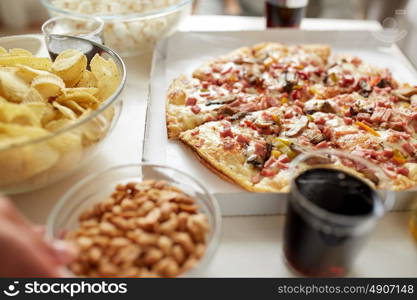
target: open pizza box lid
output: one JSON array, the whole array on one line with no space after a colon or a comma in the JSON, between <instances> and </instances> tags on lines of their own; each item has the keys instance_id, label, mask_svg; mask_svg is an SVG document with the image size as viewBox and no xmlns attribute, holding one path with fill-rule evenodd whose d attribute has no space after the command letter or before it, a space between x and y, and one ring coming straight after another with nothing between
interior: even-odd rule
<instances>
[{"instance_id":1,"label":"open pizza box lid","mask_svg":"<svg viewBox=\"0 0 417 300\"><path fill-rule=\"evenodd\" d=\"M205 185L212 194L218 199L223 215L253 215L285 213L286 193L254 193L248 192L237 186L221 179L200 163L194 154L178 141L169 141L166 134L165 103L167 89L172 80L182 74L190 75L193 70L209 59L225 54L237 48L266 41L277 42L283 42L289 44L320 43L329 44L332 48L333 54L348 54L358 56L368 63L381 67L388 67L400 82L408 82L417 86L417 73L412 65L395 45L385 43L376 32L362 31L323 31L281 30L218 32L180 32L159 43L154 54L148 100L143 152L143 160L148 162L165 164L184 171L193 176ZM396 202L392 210L403 210L410 209L413 203L417 201L417 191L396 192Z\"/></svg>"}]
</instances>

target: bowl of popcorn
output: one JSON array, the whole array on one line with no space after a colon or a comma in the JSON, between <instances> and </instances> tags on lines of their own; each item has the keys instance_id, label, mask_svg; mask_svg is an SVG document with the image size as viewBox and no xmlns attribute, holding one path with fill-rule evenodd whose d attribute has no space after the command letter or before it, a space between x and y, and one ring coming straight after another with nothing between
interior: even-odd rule
<instances>
[{"instance_id":1,"label":"bowl of popcorn","mask_svg":"<svg viewBox=\"0 0 417 300\"><path fill-rule=\"evenodd\" d=\"M65 240L73 245L78 251L77 258L67 267L74 276L83 277L161 277L200 276L212 258L218 246L221 228L221 215L217 202L198 181L181 171L166 166L147 164L134 164L115 167L88 177L68 191L53 209L47 223L47 234L51 237Z\"/></svg>"},{"instance_id":2,"label":"bowl of popcorn","mask_svg":"<svg viewBox=\"0 0 417 300\"><path fill-rule=\"evenodd\" d=\"M117 51L120 55L125 56L136 55L151 50L156 42L174 33L183 19L191 14L192 0L160 0L156 1L142 0L122 0L118 1L106 0L41 0L41 1L52 17L67 15L82 17L82 16L91 15L101 18L105 23L103 34L103 38L105 45Z\"/></svg>"},{"instance_id":3,"label":"bowl of popcorn","mask_svg":"<svg viewBox=\"0 0 417 300\"><path fill-rule=\"evenodd\" d=\"M20 44L29 46L33 44L27 36L0 38L0 68L0 193L12 194L30 191L50 184L70 174L92 158L115 125L120 114L122 102L121 96L126 80L126 73L124 65L120 57L110 49L83 39L71 37L61 37L61 45L75 45L88 52L88 56L79 50L66 47L54 53L55 59L51 60L47 54L38 56L25 49L12 47Z\"/></svg>"}]
</instances>

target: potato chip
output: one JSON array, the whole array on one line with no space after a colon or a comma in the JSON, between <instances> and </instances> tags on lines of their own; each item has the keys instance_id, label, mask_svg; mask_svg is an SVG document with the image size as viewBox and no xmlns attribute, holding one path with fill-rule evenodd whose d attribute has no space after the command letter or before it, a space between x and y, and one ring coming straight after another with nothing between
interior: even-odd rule
<instances>
[{"instance_id":1,"label":"potato chip","mask_svg":"<svg viewBox=\"0 0 417 300\"><path fill-rule=\"evenodd\" d=\"M5 97L0 96L0 103L8 103L7 99L3 98Z\"/></svg>"},{"instance_id":2,"label":"potato chip","mask_svg":"<svg viewBox=\"0 0 417 300\"><path fill-rule=\"evenodd\" d=\"M72 100L70 100L65 102L65 106L66 106L71 109L75 112L79 114L82 114L87 112L89 110L81 106L76 102Z\"/></svg>"},{"instance_id":3,"label":"potato chip","mask_svg":"<svg viewBox=\"0 0 417 300\"><path fill-rule=\"evenodd\" d=\"M40 120L28 107L21 105L13 103L0 103L0 122L6 123L10 123L19 124L25 126L35 126L40 127Z\"/></svg>"},{"instance_id":4,"label":"potato chip","mask_svg":"<svg viewBox=\"0 0 417 300\"><path fill-rule=\"evenodd\" d=\"M51 59L47 58L34 57L24 56L0 56L0 66L10 66L25 65L36 69L43 70L50 70L52 65Z\"/></svg>"},{"instance_id":5,"label":"potato chip","mask_svg":"<svg viewBox=\"0 0 417 300\"><path fill-rule=\"evenodd\" d=\"M32 87L31 87L27 93L24 97L22 103L26 104L27 103L44 103L48 102L48 99L44 99L44 98L38 91L38 90Z\"/></svg>"},{"instance_id":6,"label":"potato chip","mask_svg":"<svg viewBox=\"0 0 417 300\"><path fill-rule=\"evenodd\" d=\"M56 164L60 156L58 152L53 149L47 142L43 142L32 145L25 146L26 154L25 158L27 166L26 172L28 177L30 177L42 172L50 168L55 164Z\"/></svg>"},{"instance_id":7,"label":"potato chip","mask_svg":"<svg viewBox=\"0 0 417 300\"><path fill-rule=\"evenodd\" d=\"M97 79L94 74L90 71L88 70L84 70L81 77L80 81L78 82L76 86L79 87L88 87L86 88L92 87L96 88L98 85Z\"/></svg>"},{"instance_id":8,"label":"potato chip","mask_svg":"<svg viewBox=\"0 0 417 300\"><path fill-rule=\"evenodd\" d=\"M45 125L56 117L57 113L56 111L51 104L42 102L31 102L33 103L28 103L27 102L26 107L34 113L39 120L42 125Z\"/></svg>"},{"instance_id":9,"label":"potato chip","mask_svg":"<svg viewBox=\"0 0 417 300\"><path fill-rule=\"evenodd\" d=\"M96 54L93 58L90 63L90 67L92 72L98 80L98 87L99 91L97 96L99 100L103 101L109 98L116 90L120 83L120 75L117 66L112 59L107 60Z\"/></svg>"},{"instance_id":10,"label":"potato chip","mask_svg":"<svg viewBox=\"0 0 417 300\"><path fill-rule=\"evenodd\" d=\"M0 46L0 56L7 55L8 55L8 51L4 48Z\"/></svg>"},{"instance_id":11,"label":"potato chip","mask_svg":"<svg viewBox=\"0 0 417 300\"><path fill-rule=\"evenodd\" d=\"M0 94L10 101L17 102L21 102L26 94L29 92L30 86L26 82L16 75L16 72L10 69L6 68L0 68Z\"/></svg>"},{"instance_id":12,"label":"potato chip","mask_svg":"<svg viewBox=\"0 0 417 300\"><path fill-rule=\"evenodd\" d=\"M77 118L77 116L74 111L73 111L69 108L54 101L52 105L65 117L72 120L76 120Z\"/></svg>"},{"instance_id":13,"label":"potato chip","mask_svg":"<svg viewBox=\"0 0 417 300\"><path fill-rule=\"evenodd\" d=\"M44 171L49 169L59 161L59 153L45 142L39 142L41 143L32 144L17 148L4 151L0 157L0 164L2 168L2 172L0 172L0 181L2 186L4 186L19 183Z\"/></svg>"},{"instance_id":14,"label":"potato chip","mask_svg":"<svg viewBox=\"0 0 417 300\"><path fill-rule=\"evenodd\" d=\"M100 102L98 101L96 97L91 94L91 92L89 87L88 90L84 90L84 88L76 88L72 89L67 89L65 93L57 98L56 101L60 103L64 104L69 101L73 101L77 103L81 106L85 108L89 108L96 109L98 106Z\"/></svg>"},{"instance_id":15,"label":"potato chip","mask_svg":"<svg viewBox=\"0 0 417 300\"><path fill-rule=\"evenodd\" d=\"M57 136L52 139L49 143L49 144L60 153L65 153L73 151L80 153L82 149L82 139L81 135L75 132L67 132L65 133Z\"/></svg>"},{"instance_id":16,"label":"potato chip","mask_svg":"<svg viewBox=\"0 0 417 300\"><path fill-rule=\"evenodd\" d=\"M31 139L37 138L45 136L49 134L48 131L42 128L30 126L24 126L17 124L6 124L0 123L0 135L3 135L9 137L28 137Z\"/></svg>"},{"instance_id":17,"label":"potato chip","mask_svg":"<svg viewBox=\"0 0 417 300\"><path fill-rule=\"evenodd\" d=\"M33 56L31 52L27 50L19 48L11 48L13 49L9 49L9 55L12 56L27 56L31 57Z\"/></svg>"},{"instance_id":18,"label":"potato chip","mask_svg":"<svg viewBox=\"0 0 417 300\"><path fill-rule=\"evenodd\" d=\"M67 128L75 124L76 123L74 120L66 119L56 119L58 120L53 120L48 123L45 125L45 129L49 131L54 132ZM81 133L81 131L79 128L79 133ZM74 131L73 129L72 131Z\"/></svg>"},{"instance_id":19,"label":"potato chip","mask_svg":"<svg viewBox=\"0 0 417 300\"><path fill-rule=\"evenodd\" d=\"M61 94L61 89L65 88L65 84L63 80L58 76L54 74L49 73L45 75L40 75L34 78L32 82L31 86L38 90L38 92L42 95L44 99L48 99L51 97L56 97Z\"/></svg>"},{"instance_id":20,"label":"potato chip","mask_svg":"<svg viewBox=\"0 0 417 300\"><path fill-rule=\"evenodd\" d=\"M31 83L35 77L36 77L40 75L45 75L52 74L47 71L41 70L39 70L28 66L17 64L19 65L15 65L18 67L17 72L16 72L18 76L25 80L27 83Z\"/></svg>"},{"instance_id":21,"label":"potato chip","mask_svg":"<svg viewBox=\"0 0 417 300\"><path fill-rule=\"evenodd\" d=\"M66 50L58 55L53 64L52 63L52 68L53 72L63 79L67 87L74 87L80 80L82 76L83 72L87 66L87 59L85 55L80 52L76 50Z\"/></svg>"},{"instance_id":22,"label":"potato chip","mask_svg":"<svg viewBox=\"0 0 417 300\"><path fill-rule=\"evenodd\" d=\"M94 96L95 95L98 93L98 88L90 87L76 87L74 88L64 88L62 91L64 95L69 96L72 94L76 94L85 92Z\"/></svg>"},{"instance_id":23,"label":"potato chip","mask_svg":"<svg viewBox=\"0 0 417 300\"><path fill-rule=\"evenodd\" d=\"M101 115L98 115L98 116L94 118L82 126L82 131L84 135L89 141L94 142L100 139L105 135L109 128L109 123L107 119Z\"/></svg>"}]
</instances>

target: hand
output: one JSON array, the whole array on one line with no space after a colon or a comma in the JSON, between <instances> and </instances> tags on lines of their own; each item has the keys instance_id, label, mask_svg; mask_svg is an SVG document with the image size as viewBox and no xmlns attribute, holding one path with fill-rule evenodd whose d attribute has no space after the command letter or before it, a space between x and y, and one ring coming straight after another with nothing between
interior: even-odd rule
<instances>
[{"instance_id":1,"label":"hand","mask_svg":"<svg viewBox=\"0 0 417 300\"><path fill-rule=\"evenodd\" d=\"M68 277L64 272L64 266L72 260L74 256L74 251L62 241L49 241L45 240L43 227L33 225L19 213L8 199L0 196L0 277Z\"/></svg>"}]
</instances>

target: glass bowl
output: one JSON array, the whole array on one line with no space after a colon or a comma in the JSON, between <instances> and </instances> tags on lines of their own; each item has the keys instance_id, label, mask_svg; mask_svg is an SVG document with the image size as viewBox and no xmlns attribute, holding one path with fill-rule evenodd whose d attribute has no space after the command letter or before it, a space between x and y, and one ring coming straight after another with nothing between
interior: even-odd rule
<instances>
[{"instance_id":1,"label":"glass bowl","mask_svg":"<svg viewBox=\"0 0 417 300\"><path fill-rule=\"evenodd\" d=\"M79 37L93 41L103 45L101 37L104 27L104 23L101 18L90 16L81 17L77 16L74 17L70 16L59 16L48 20L43 24L41 28L43 33L46 40L48 40L50 35L62 35Z\"/></svg>"},{"instance_id":2,"label":"glass bowl","mask_svg":"<svg viewBox=\"0 0 417 300\"><path fill-rule=\"evenodd\" d=\"M192 0L170 0L170 4L166 6L157 4L152 1L138 1L127 8L121 8L120 3L114 3L107 5L98 1L73 1L71 2L63 0L40 0L52 17L67 15L78 16L92 15L101 18L105 23L105 27L103 33L104 44L117 51L120 55L125 56L137 55L152 50L153 46L160 40L174 33L180 24L187 16L191 14Z\"/></svg>"},{"instance_id":3,"label":"glass bowl","mask_svg":"<svg viewBox=\"0 0 417 300\"><path fill-rule=\"evenodd\" d=\"M92 158L116 124L120 115L122 106L122 92L126 83L126 72L124 64L119 55L110 49L99 44L81 38L61 36L62 44L69 47L74 43L78 45L87 46L91 54L98 53L106 59L111 58L116 64L121 75L121 81L115 92L95 110L85 117L76 121L70 126L56 130L49 135L14 144L0 149L0 193L9 194L16 194L31 191L46 186L71 174ZM16 35L16 42L12 45L24 44L25 39L21 40ZM0 38L0 47L3 42ZM81 140L73 143L77 139Z\"/></svg>"},{"instance_id":4,"label":"glass bowl","mask_svg":"<svg viewBox=\"0 0 417 300\"><path fill-rule=\"evenodd\" d=\"M97 203L106 200L114 190L117 184L125 184L132 181L137 182L149 179L160 180L165 180L169 184L178 188L196 200L199 210L207 215L211 230L208 235L206 252L196 267L181 276L189 277L200 276L211 260L217 249L221 233L221 214L217 201L207 190L204 186L195 179L183 172L167 166L148 164L143 164L136 164L124 165L111 168L103 172L91 175L84 179L68 191L59 201L53 209L47 221L46 232L49 237L57 239L62 238L62 235L69 230L77 228L79 216L86 210L92 207Z\"/></svg>"}]
</instances>

